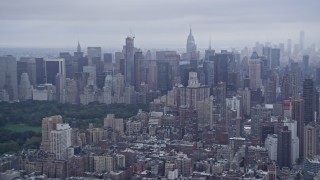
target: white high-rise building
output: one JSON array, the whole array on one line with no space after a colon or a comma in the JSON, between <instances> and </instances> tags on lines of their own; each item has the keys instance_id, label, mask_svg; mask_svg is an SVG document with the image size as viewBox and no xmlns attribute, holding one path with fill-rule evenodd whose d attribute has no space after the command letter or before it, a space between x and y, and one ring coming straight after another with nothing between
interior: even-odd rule
<instances>
[{"instance_id":1,"label":"white high-rise building","mask_svg":"<svg viewBox=\"0 0 320 180\"><path fill-rule=\"evenodd\" d=\"M121 102L121 97L123 97L123 95L125 87L125 77L121 74L119 73L115 75L113 79L113 90L114 94L113 98L114 98L113 102L118 103L123 103L123 99Z\"/></svg>"},{"instance_id":2,"label":"white high-rise building","mask_svg":"<svg viewBox=\"0 0 320 180\"><path fill-rule=\"evenodd\" d=\"M112 102L112 77L111 75L107 75L105 78L105 83L103 89L103 102L106 104L111 104Z\"/></svg>"},{"instance_id":3,"label":"white high-rise building","mask_svg":"<svg viewBox=\"0 0 320 180\"><path fill-rule=\"evenodd\" d=\"M296 164L296 159L300 158L299 157L299 139L297 135L297 121L293 120L288 120L288 119L284 121L284 126L288 126L288 130L292 131L291 132L291 158L292 164Z\"/></svg>"},{"instance_id":4,"label":"white high-rise building","mask_svg":"<svg viewBox=\"0 0 320 180\"><path fill-rule=\"evenodd\" d=\"M58 73L56 77L56 100L60 103L65 103L66 101L66 84L65 80L66 82L65 76L59 73Z\"/></svg>"},{"instance_id":5,"label":"white high-rise building","mask_svg":"<svg viewBox=\"0 0 320 180\"><path fill-rule=\"evenodd\" d=\"M236 111L237 113L237 118L241 118L242 114L242 109L241 96L234 96L231 98L226 98L226 104L227 108L231 108L229 109Z\"/></svg>"},{"instance_id":6,"label":"white high-rise building","mask_svg":"<svg viewBox=\"0 0 320 180\"><path fill-rule=\"evenodd\" d=\"M261 62L259 57L257 53L255 52L254 51L249 61L249 72L250 84L250 88L253 90L255 90L261 87Z\"/></svg>"},{"instance_id":7,"label":"white high-rise building","mask_svg":"<svg viewBox=\"0 0 320 180\"><path fill-rule=\"evenodd\" d=\"M276 134L269 134L266 139L265 142L265 148L267 149L269 158L270 158L270 160L276 161L277 159L277 146L278 138Z\"/></svg>"},{"instance_id":8,"label":"white high-rise building","mask_svg":"<svg viewBox=\"0 0 320 180\"><path fill-rule=\"evenodd\" d=\"M104 118L104 127L110 127L115 130L119 132L122 136L124 133L124 120L121 118L115 118L114 114L107 114L107 116L108 117Z\"/></svg>"},{"instance_id":9,"label":"white high-rise building","mask_svg":"<svg viewBox=\"0 0 320 180\"><path fill-rule=\"evenodd\" d=\"M32 99L32 95L33 89L29 79L29 77L27 73L22 73L20 82L19 87L19 99L22 100L27 100Z\"/></svg>"},{"instance_id":10,"label":"white high-rise building","mask_svg":"<svg viewBox=\"0 0 320 180\"><path fill-rule=\"evenodd\" d=\"M56 130L51 131L50 134L51 138L50 139L50 152L55 154L56 155L56 159L61 159L65 160L68 159L68 153L69 155L68 148L72 146L71 139L71 133L72 129L70 128L69 124L57 124L56 126Z\"/></svg>"}]
</instances>

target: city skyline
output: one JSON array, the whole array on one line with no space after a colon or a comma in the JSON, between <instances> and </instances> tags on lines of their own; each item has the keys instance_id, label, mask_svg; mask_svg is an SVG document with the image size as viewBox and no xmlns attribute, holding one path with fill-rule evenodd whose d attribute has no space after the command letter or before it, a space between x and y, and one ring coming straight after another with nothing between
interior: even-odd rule
<instances>
[{"instance_id":1,"label":"city skyline","mask_svg":"<svg viewBox=\"0 0 320 180\"><path fill-rule=\"evenodd\" d=\"M320 179L320 46L318 9L320 2L313 0L309 1L287 0L280 1L272 0L199 0L181 0L169 1L135 0L47 1L35 0L23 1L1 0L0 8L0 179L139 179L261 179L265 180L286 179Z\"/></svg>"},{"instance_id":2,"label":"city skyline","mask_svg":"<svg viewBox=\"0 0 320 180\"><path fill-rule=\"evenodd\" d=\"M30 47L39 48L74 47L75 42L80 41L83 47L92 46L101 46L107 48L118 48L123 45L125 37L133 35L137 37L136 46L142 48L183 48L191 25L195 37L195 41L199 49L207 48L211 38L213 48L225 48L251 46L257 41L261 42L286 43L287 39L292 39L293 44L299 43L299 34L301 30L305 31L306 48L314 43L319 44L320 40L317 36L320 26L317 9L319 2L313 0L306 3L298 1L254 1L250 0L238 1L210 1L206 0L200 1L160 1L162 2L140 0L136 1L90 1L48 2L44 2L37 0L17 3L5 0L0 8L0 21L3 25L0 31L0 47Z\"/></svg>"}]
</instances>

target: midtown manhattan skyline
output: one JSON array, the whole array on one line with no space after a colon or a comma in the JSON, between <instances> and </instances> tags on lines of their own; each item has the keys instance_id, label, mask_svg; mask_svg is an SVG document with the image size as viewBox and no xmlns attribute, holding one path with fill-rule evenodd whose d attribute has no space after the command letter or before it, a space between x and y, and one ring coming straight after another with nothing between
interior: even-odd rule
<instances>
[{"instance_id":1,"label":"midtown manhattan skyline","mask_svg":"<svg viewBox=\"0 0 320 180\"><path fill-rule=\"evenodd\" d=\"M234 1L224 1L220 0L214 1L205 0L199 1L148 1L144 0L132 1L67 1L44 2L39 0L23 1L13 1L3 0L0 7L0 21L2 25L0 32L0 47L26 47L41 48L74 47L75 42L80 41L83 46L101 46L107 48L121 48L124 37L136 35L136 46L143 48L171 48L175 49L184 47L190 26L192 27L194 36L199 49L208 48L210 38L214 48L225 48L251 46L257 41L262 43L269 42L276 44L285 43L288 39L292 39L293 44L298 43L299 39L299 33L302 29L306 35L305 39L307 47L314 43L318 46L320 39L316 36L320 29L318 8L320 3L314 0L306 2L285 0L280 2L274 0L257 2L252 0Z\"/></svg>"}]
</instances>

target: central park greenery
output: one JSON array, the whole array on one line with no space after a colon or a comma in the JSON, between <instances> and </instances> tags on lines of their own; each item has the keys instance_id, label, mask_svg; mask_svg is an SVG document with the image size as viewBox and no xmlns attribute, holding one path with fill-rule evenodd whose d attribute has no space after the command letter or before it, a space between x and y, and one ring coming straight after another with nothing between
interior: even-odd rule
<instances>
[{"instance_id":1,"label":"central park greenery","mask_svg":"<svg viewBox=\"0 0 320 180\"><path fill-rule=\"evenodd\" d=\"M0 102L0 154L8 152L16 152L24 148L38 148L41 140L41 122L44 117L48 117L54 115L61 115L65 123L69 123L72 127L87 128L89 123L93 123L98 127L103 125L103 119L110 113L115 114L116 117L121 118L128 118L137 114L138 110L148 111L148 105L139 105L117 104L108 105L99 103L91 103L87 105L82 105L60 104L56 102L42 101L24 101L15 103Z\"/></svg>"}]
</instances>

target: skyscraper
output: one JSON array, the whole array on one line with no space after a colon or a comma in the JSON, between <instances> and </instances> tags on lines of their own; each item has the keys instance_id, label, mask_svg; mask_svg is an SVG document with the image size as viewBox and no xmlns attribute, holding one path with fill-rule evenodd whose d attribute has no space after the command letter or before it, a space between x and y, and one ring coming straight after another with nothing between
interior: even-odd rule
<instances>
[{"instance_id":1,"label":"skyscraper","mask_svg":"<svg viewBox=\"0 0 320 180\"><path fill-rule=\"evenodd\" d=\"M103 89L103 102L106 104L111 104L112 102L112 77L111 75L107 75L105 78L105 81Z\"/></svg>"},{"instance_id":2,"label":"skyscraper","mask_svg":"<svg viewBox=\"0 0 320 180\"><path fill-rule=\"evenodd\" d=\"M216 91L215 95L217 107L217 110L220 116L220 119L218 120L218 124L226 125L226 83L224 82L219 82L216 86Z\"/></svg>"},{"instance_id":3,"label":"skyscraper","mask_svg":"<svg viewBox=\"0 0 320 180\"><path fill-rule=\"evenodd\" d=\"M154 92L157 88L157 62L155 61L150 61L148 67L147 83L148 85L150 90L154 90Z\"/></svg>"},{"instance_id":4,"label":"skyscraper","mask_svg":"<svg viewBox=\"0 0 320 180\"><path fill-rule=\"evenodd\" d=\"M101 60L102 54L101 47L88 47L87 50L87 54L89 62L89 64L91 64L96 60Z\"/></svg>"},{"instance_id":5,"label":"skyscraper","mask_svg":"<svg viewBox=\"0 0 320 180\"><path fill-rule=\"evenodd\" d=\"M197 60L197 46L196 46L194 37L192 33L192 29L190 27L190 32L187 39L186 51L188 60L191 60L189 61L194 60L192 61Z\"/></svg>"},{"instance_id":6,"label":"skyscraper","mask_svg":"<svg viewBox=\"0 0 320 180\"><path fill-rule=\"evenodd\" d=\"M299 96L298 92L299 92L302 82L302 75L301 70L299 66L298 62L291 62L290 67L290 82L291 96L295 98Z\"/></svg>"},{"instance_id":7,"label":"skyscraper","mask_svg":"<svg viewBox=\"0 0 320 180\"><path fill-rule=\"evenodd\" d=\"M304 79L309 78L310 73L309 70L309 55L304 55L302 61L302 67L303 77Z\"/></svg>"},{"instance_id":8,"label":"skyscraper","mask_svg":"<svg viewBox=\"0 0 320 180\"><path fill-rule=\"evenodd\" d=\"M276 94L277 83L276 85L277 80L277 76L275 72L273 72L270 78L267 80L265 88L265 103L270 104L272 104L276 102L277 92Z\"/></svg>"},{"instance_id":9,"label":"skyscraper","mask_svg":"<svg viewBox=\"0 0 320 180\"><path fill-rule=\"evenodd\" d=\"M284 126L287 126L289 131L291 131L291 164L296 164L296 160L299 159L299 149L300 141L297 135L297 121L293 120L285 119L283 122Z\"/></svg>"},{"instance_id":10,"label":"skyscraper","mask_svg":"<svg viewBox=\"0 0 320 180\"><path fill-rule=\"evenodd\" d=\"M291 39L288 39L287 42L287 53L289 57L291 56L292 52L292 43Z\"/></svg>"},{"instance_id":11,"label":"skyscraper","mask_svg":"<svg viewBox=\"0 0 320 180\"><path fill-rule=\"evenodd\" d=\"M34 85L36 85L36 63L35 58L25 57L21 57L19 61L17 61L17 71L18 85L20 84L20 80L22 73L27 73L31 84Z\"/></svg>"},{"instance_id":12,"label":"skyscraper","mask_svg":"<svg viewBox=\"0 0 320 180\"><path fill-rule=\"evenodd\" d=\"M125 86L124 76L120 73L119 73L115 75L113 82L113 86L114 96L115 102L120 103L120 97L122 97L124 92Z\"/></svg>"},{"instance_id":13,"label":"skyscraper","mask_svg":"<svg viewBox=\"0 0 320 180\"><path fill-rule=\"evenodd\" d=\"M287 129L289 128L286 126L285 126L278 132L278 136L277 153L277 162L280 167L280 168L285 167L291 167L291 131Z\"/></svg>"},{"instance_id":14,"label":"skyscraper","mask_svg":"<svg viewBox=\"0 0 320 180\"><path fill-rule=\"evenodd\" d=\"M290 89L290 76L287 72L286 74L284 74L282 78L281 89L281 99L283 100L287 100L289 99L291 90Z\"/></svg>"},{"instance_id":15,"label":"skyscraper","mask_svg":"<svg viewBox=\"0 0 320 180\"><path fill-rule=\"evenodd\" d=\"M214 86L214 72L215 74L214 67L214 61L205 61L203 67L204 67L205 79L205 84L209 86L211 88L215 87Z\"/></svg>"},{"instance_id":16,"label":"skyscraper","mask_svg":"<svg viewBox=\"0 0 320 180\"><path fill-rule=\"evenodd\" d=\"M316 72L315 76L316 86L319 87L320 85L320 67L318 67L317 69L316 67Z\"/></svg>"},{"instance_id":17,"label":"skyscraper","mask_svg":"<svg viewBox=\"0 0 320 180\"><path fill-rule=\"evenodd\" d=\"M271 67L272 69L280 66L280 49L276 48L272 48L271 53Z\"/></svg>"},{"instance_id":18,"label":"skyscraper","mask_svg":"<svg viewBox=\"0 0 320 180\"><path fill-rule=\"evenodd\" d=\"M319 103L319 100L317 98L317 92L314 86L313 80L311 79L305 79L303 83L303 91L304 109L304 123L307 124L310 122L312 122L314 119L314 113L319 111L316 106L317 106L317 100ZM318 117L318 114L317 115Z\"/></svg>"},{"instance_id":19,"label":"skyscraper","mask_svg":"<svg viewBox=\"0 0 320 180\"><path fill-rule=\"evenodd\" d=\"M96 84L96 66L90 65L86 66L83 67L83 72L87 73L89 74L87 82L87 85L91 85L95 86Z\"/></svg>"},{"instance_id":20,"label":"skyscraper","mask_svg":"<svg viewBox=\"0 0 320 180\"><path fill-rule=\"evenodd\" d=\"M47 151L51 150L50 149L51 135L51 131L56 130L56 125L63 122L62 117L63 116L57 115L59 116L55 116L47 117L42 119L42 139L40 149Z\"/></svg>"},{"instance_id":21,"label":"skyscraper","mask_svg":"<svg viewBox=\"0 0 320 180\"><path fill-rule=\"evenodd\" d=\"M307 158L307 157L310 158L316 155L317 155L318 141L318 131L315 123L313 122L310 123L304 127L304 157Z\"/></svg>"},{"instance_id":22,"label":"skyscraper","mask_svg":"<svg viewBox=\"0 0 320 180\"><path fill-rule=\"evenodd\" d=\"M125 81L127 85L134 85L134 55L135 51L134 44L134 37L127 37L126 40L126 44L124 47L125 60L124 66L125 72L124 77L125 75Z\"/></svg>"},{"instance_id":23,"label":"skyscraper","mask_svg":"<svg viewBox=\"0 0 320 180\"><path fill-rule=\"evenodd\" d=\"M191 108L195 108L194 109L198 108L198 103L199 101L203 101L208 98L209 98L210 92L210 90L208 86L201 86L198 79L197 74L196 72L189 72L188 85L187 87L183 87L179 88L180 90L180 105L185 105Z\"/></svg>"},{"instance_id":24,"label":"skyscraper","mask_svg":"<svg viewBox=\"0 0 320 180\"><path fill-rule=\"evenodd\" d=\"M299 44L300 51L303 51L304 49L304 43L305 35L304 31L300 31Z\"/></svg>"},{"instance_id":25,"label":"skyscraper","mask_svg":"<svg viewBox=\"0 0 320 180\"><path fill-rule=\"evenodd\" d=\"M80 102L79 91L81 86L78 87L77 81L75 79L71 79L67 78L66 81L65 87L66 93L65 91L66 97L66 103L73 104L79 104Z\"/></svg>"},{"instance_id":26,"label":"skyscraper","mask_svg":"<svg viewBox=\"0 0 320 180\"><path fill-rule=\"evenodd\" d=\"M142 82L145 82L145 77L146 75L144 65L144 57L142 52L136 52L134 55L134 82L135 90L138 91L139 91L140 86Z\"/></svg>"},{"instance_id":27,"label":"skyscraper","mask_svg":"<svg viewBox=\"0 0 320 180\"><path fill-rule=\"evenodd\" d=\"M261 84L261 62L259 57L257 53L255 52L254 51L249 61L249 73L250 83L250 87L252 90L256 90L256 89L260 88Z\"/></svg>"},{"instance_id":28,"label":"skyscraper","mask_svg":"<svg viewBox=\"0 0 320 180\"><path fill-rule=\"evenodd\" d=\"M32 99L32 86L29 80L29 77L27 73L22 73L20 82L19 87L19 100L27 100Z\"/></svg>"},{"instance_id":29,"label":"skyscraper","mask_svg":"<svg viewBox=\"0 0 320 180\"><path fill-rule=\"evenodd\" d=\"M56 124L56 129L51 131L50 132L50 152L55 154L56 159L66 160L67 159L69 154L68 152L68 148L72 145L71 142L71 133L72 129L70 128L69 124L63 124L60 123Z\"/></svg>"},{"instance_id":30,"label":"skyscraper","mask_svg":"<svg viewBox=\"0 0 320 180\"><path fill-rule=\"evenodd\" d=\"M214 57L210 57L214 60L214 72L215 85L214 83L215 87L219 82L223 82L227 83L228 79L228 62L230 58L229 59L229 54L225 53L216 53Z\"/></svg>"},{"instance_id":31,"label":"skyscraper","mask_svg":"<svg viewBox=\"0 0 320 180\"><path fill-rule=\"evenodd\" d=\"M169 90L171 89L171 85L170 70L169 64L168 62L164 62L158 61L157 64L157 88L160 92L164 94L165 93Z\"/></svg>"},{"instance_id":32,"label":"skyscraper","mask_svg":"<svg viewBox=\"0 0 320 180\"><path fill-rule=\"evenodd\" d=\"M36 83L37 85L42 84L44 84L46 81L45 75L45 71L44 66L45 68L45 63L43 58L35 58L36 64Z\"/></svg>"},{"instance_id":33,"label":"skyscraper","mask_svg":"<svg viewBox=\"0 0 320 180\"><path fill-rule=\"evenodd\" d=\"M17 65L16 58L12 56L0 56L0 90L2 91L0 97L1 100L6 101L10 101L17 100L18 98L17 71Z\"/></svg>"},{"instance_id":34,"label":"skyscraper","mask_svg":"<svg viewBox=\"0 0 320 180\"><path fill-rule=\"evenodd\" d=\"M303 157L303 153L304 139L304 104L303 99L293 99L291 103L291 118L296 121L297 121L297 135L300 141L299 146L299 157Z\"/></svg>"},{"instance_id":35,"label":"skyscraper","mask_svg":"<svg viewBox=\"0 0 320 180\"><path fill-rule=\"evenodd\" d=\"M104 63L112 63L112 53L104 53Z\"/></svg>"},{"instance_id":36,"label":"skyscraper","mask_svg":"<svg viewBox=\"0 0 320 180\"><path fill-rule=\"evenodd\" d=\"M66 79L63 75L63 74L58 73L56 76L56 81L55 79L56 87L56 100L60 103L65 103L66 101L66 86L65 88L66 83Z\"/></svg>"},{"instance_id":37,"label":"skyscraper","mask_svg":"<svg viewBox=\"0 0 320 180\"><path fill-rule=\"evenodd\" d=\"M44 60L45 77L46 83L50 83L54 85L56 84L56 77L58 73L59 73L65 77L65 60L61 58L48 58Z\"/></svg>"}]
</instances>

